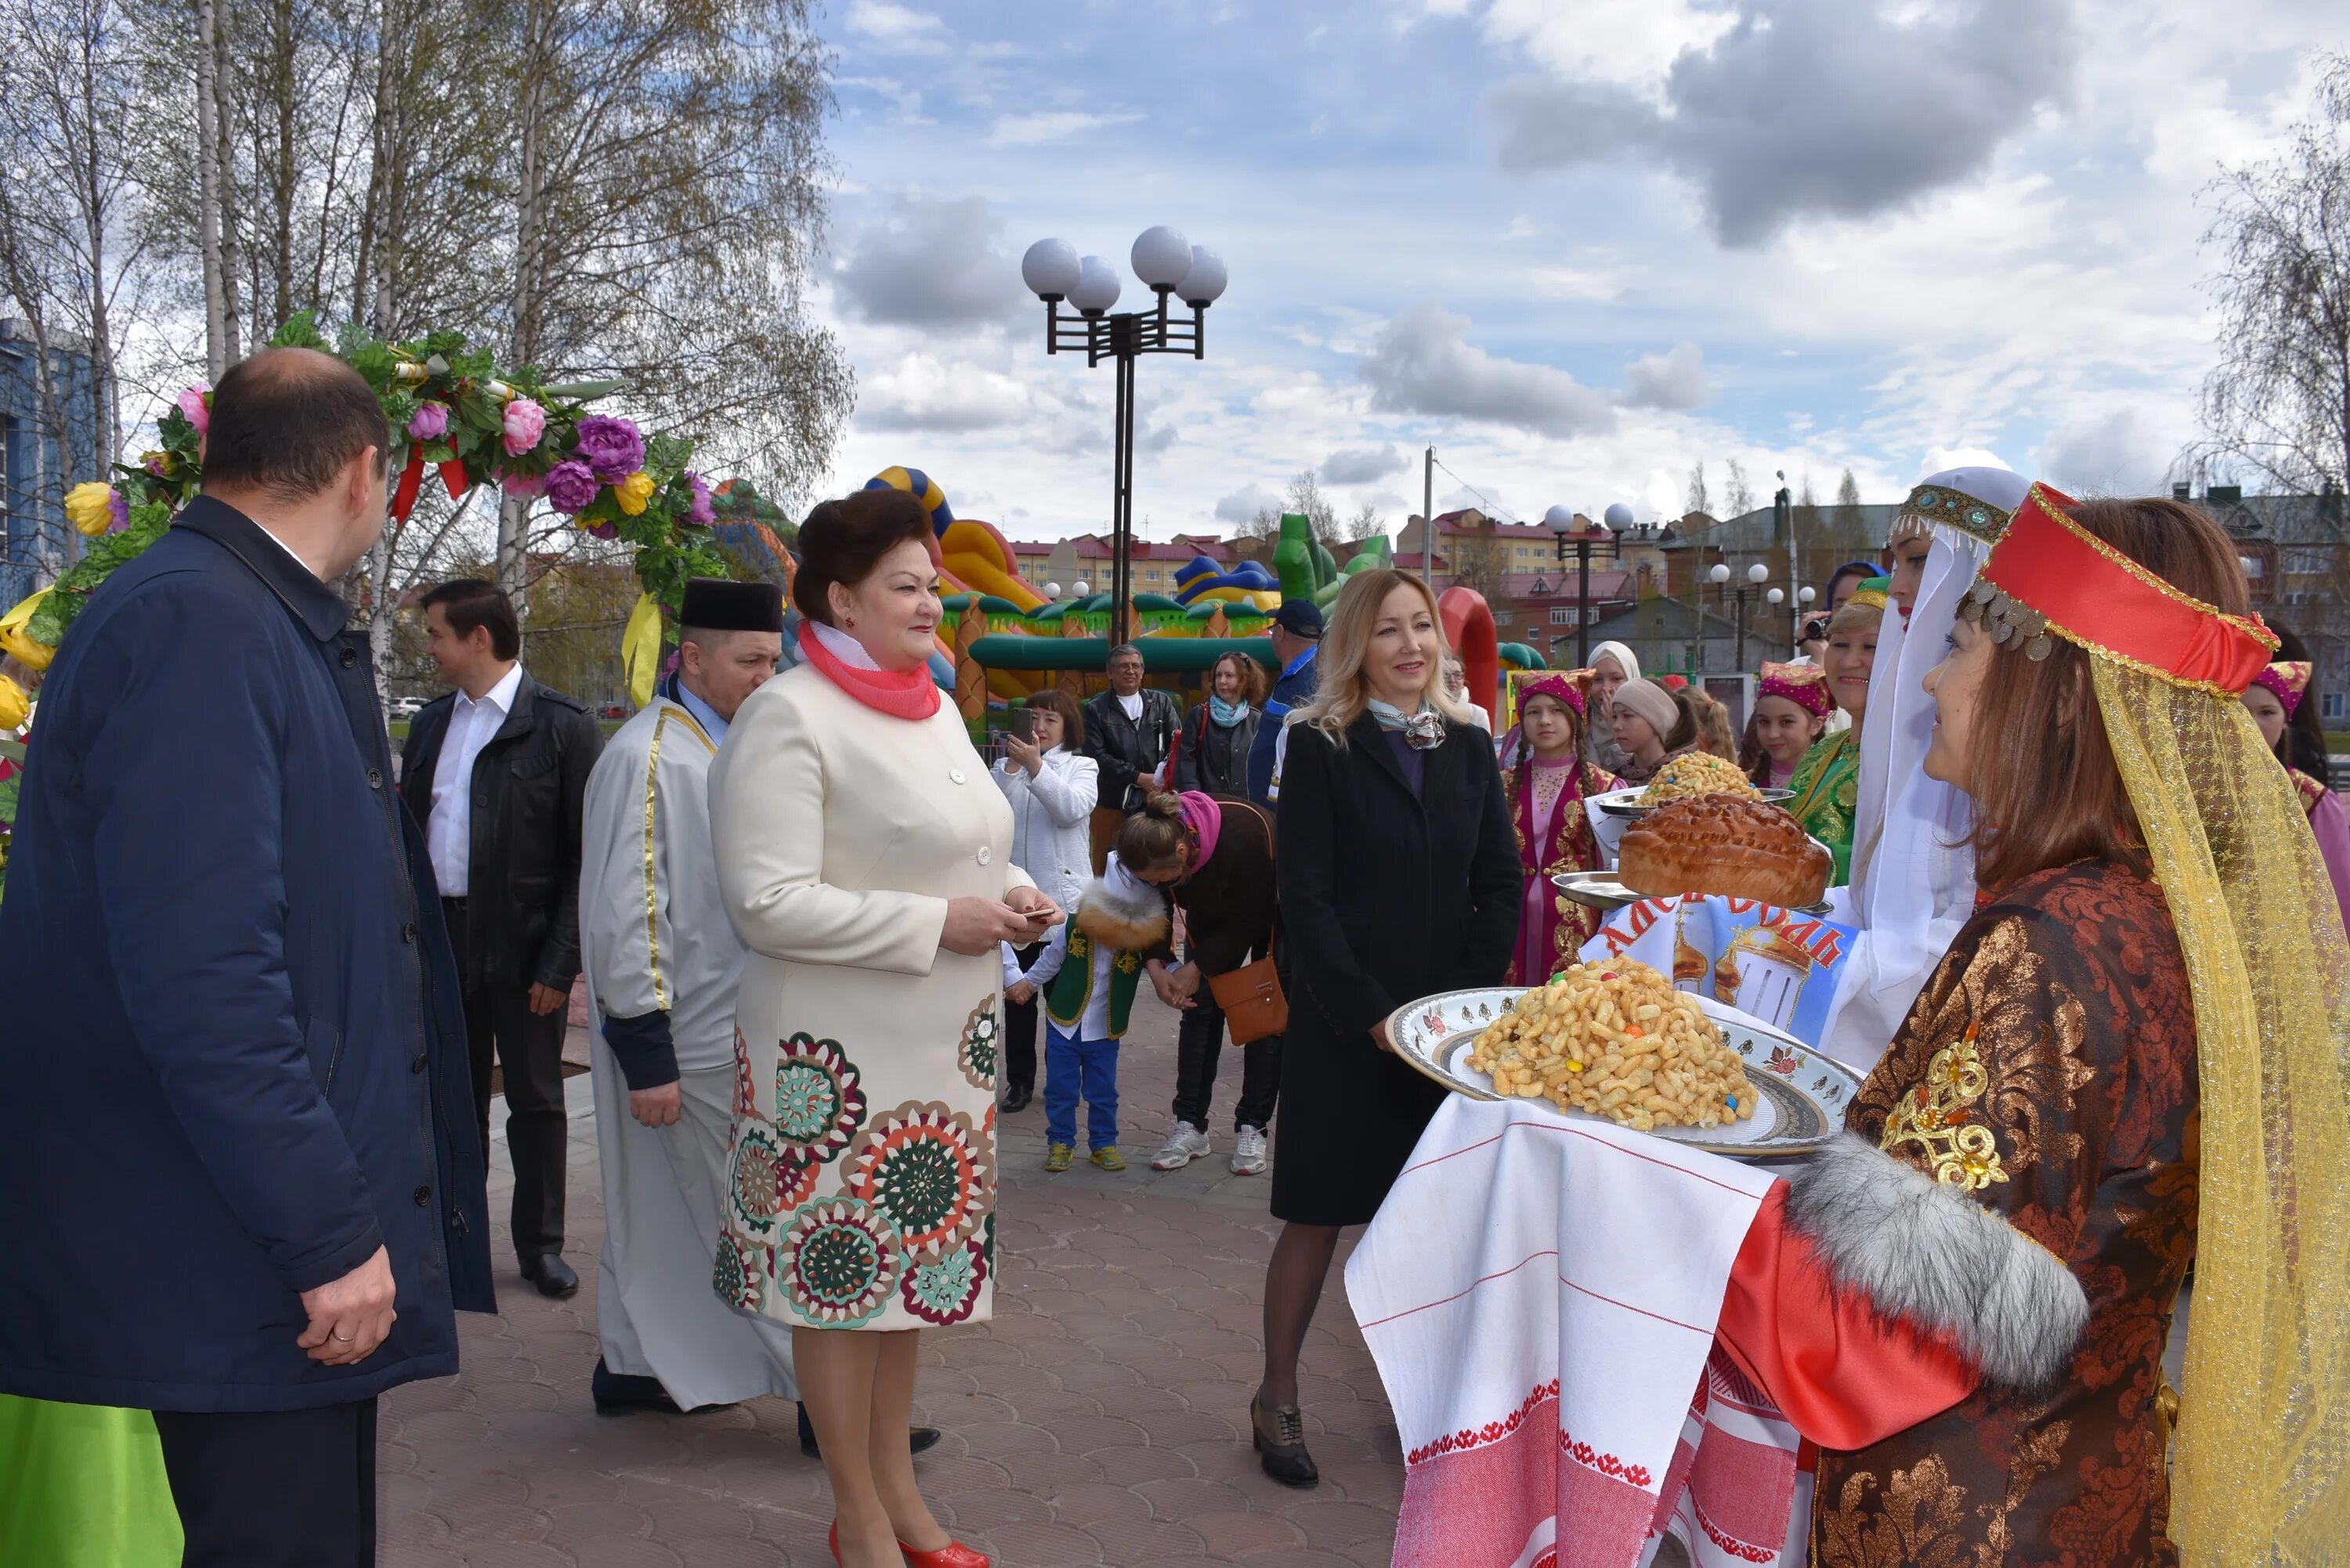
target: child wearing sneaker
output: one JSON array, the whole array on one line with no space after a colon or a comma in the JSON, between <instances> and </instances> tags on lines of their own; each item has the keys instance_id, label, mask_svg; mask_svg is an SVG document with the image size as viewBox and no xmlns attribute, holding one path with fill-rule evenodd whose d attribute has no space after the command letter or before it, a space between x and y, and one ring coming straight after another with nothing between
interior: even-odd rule
<instances>
[{"instance_id":1,"label":"child wearing sneaker","mask_svg":"<svg viewBox=\"0 0 2350 1568\"><path fill-rule=\"evenodd\" d=\"M1123 1171L1126 1162L1117 1146L1117 1058L1142 970L1142 954L1164 941L1170 923L1166 902L1159 892L1128 873L1112 852L1101 877L1088 884L1072 918L1056 929L1032 968L1014 975L1015 961L1006 952L1006 982L1032 985L1043 997L1047 1026L1044 1094L1048 1143L1046 1171L1066 1171L1073 1162L1078 1102L1084 1100L1092 1162L1107 1171Z\"/></svg>"}]
</instances>

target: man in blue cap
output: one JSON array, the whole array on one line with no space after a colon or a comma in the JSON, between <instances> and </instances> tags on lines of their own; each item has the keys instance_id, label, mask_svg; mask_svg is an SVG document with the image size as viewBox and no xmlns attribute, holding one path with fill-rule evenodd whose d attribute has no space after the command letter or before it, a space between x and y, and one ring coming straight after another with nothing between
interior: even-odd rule
<instances>
[{"instance_id":1,"label":"man in blue cap","mask_svg":"<svg viewBox=\"0 0 2350 1568\"><path fill-rule=\"evenodd\" d=\"M1278 675L1263 708L1266 722L1260 725L1250 753L1248 773L1250 795L1259 805L1271 805L1281 736L1289 710L1311 699L1318 681L1316 657L1325 622L1318 607L1309 599L1288 599L1282 604L1274 615L1270 635L1279 666Z\"/></svg>"}]
</instances>

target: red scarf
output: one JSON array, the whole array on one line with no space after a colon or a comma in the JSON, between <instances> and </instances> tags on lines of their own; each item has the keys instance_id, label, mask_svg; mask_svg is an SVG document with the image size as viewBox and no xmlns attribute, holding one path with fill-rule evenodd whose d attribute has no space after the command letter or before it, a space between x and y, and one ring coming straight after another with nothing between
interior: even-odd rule
<instances>
[{"instance_id":1,"label":"red scarf","mask_svg":"<svg viewBox=\"0 0 2350 1568\"><path fill-rule=\"evenodd\" d=\"M1570 818L1582 819L1586 764L1577 756L1566 764L1567 778L1563 785L1546 833L1536 836L1534 819L1534 775L1538 764L1530 748L1518 770L1514 813L1519 843L1534 856L1530 870L1537 875L1555 861L1574 830Z\"/></svg>"},{"instance_id":2,"label":"red scarf","mask_svg":"<svg viewBox=\"0 0 2350 1568\"><path fill-rule=\"evenodd\" d=\"M940 690L926 666L905 671L868 670L849 665L828 649L816 633L812 622L803 622L797 642L804 658L843 691L868 707L895 717L913 721L928 719L937 712L941 701Z\"/></svg>"}]
</instances>

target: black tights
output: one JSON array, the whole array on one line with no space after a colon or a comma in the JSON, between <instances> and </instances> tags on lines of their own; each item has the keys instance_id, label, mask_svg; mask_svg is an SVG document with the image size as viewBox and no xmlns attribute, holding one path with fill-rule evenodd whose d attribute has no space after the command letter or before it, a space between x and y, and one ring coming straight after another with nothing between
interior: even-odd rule
<instances>
[{"instance_id":1,"label":"black tights","mask_svg":"<svg viewBox=\"0 0 2350 1568\"><path fill-rule=\"evenodd\" d=\"M1263 1393L1267 1407L1296 1407L1299 1358L1341 1234L1341 1227L1287 1222L1277 1239L1267 1268L1263 1314L1265 1356Z\"/></svg>"}]
</instances>

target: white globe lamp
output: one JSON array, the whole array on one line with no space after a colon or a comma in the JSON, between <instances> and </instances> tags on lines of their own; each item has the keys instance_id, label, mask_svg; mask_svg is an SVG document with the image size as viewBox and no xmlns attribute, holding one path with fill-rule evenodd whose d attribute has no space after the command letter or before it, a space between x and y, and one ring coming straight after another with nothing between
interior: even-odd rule
<instances>
[{"instance_id":1,"label":"white globe lamp","mask_svg":"<svg viewBox=\"0 0 2350 1568\"><path fill-rule=\"evenodd\" d=\"M1097 255L1081 257L1079 277L1068 295L1069 302L1087 317L1094 317L1107 311L1117 303L1121 288L1118 274L1105 259Z\"/></svg>"},{"instance_id":2,"label":"white globe lamp","mask_svg":"<svg viewBox=\"0 0 2350 1568\"><path fill-rule=\"evenodd\" d=\"M1226 265L1217 253L1206 247L1193 245L1190 265L1177 291L1184 302L1202 309L1219 298L1228 284Z\"/></svg>"},{"instance_id":3,"label":"white globe lamp","mask_svg":"<svg viewBox=\"0 0 2350 1568\"><path fill-rule=\"evenodd\" d=\"M1183 234L1172 226L1159 225L1145 230L1132 244L1129 259L1134 274L1145 286L1164 296L1183 283L1193 264L1193 249Z\"/></svg>"},{"instance_id":4,"label":"white globe lamp","mask_svg":"<svg viewBox=\"0 0 2350 1568\"><path fill-rule=\"evenodd\" d=\"M1081 274L1081 261L1074 246L1057 238L1045 238L1031 245L1022 258L1022 280L1040 298L1049 303L1066 298L1077 286Z\"/></svg>"}]
</instances>

